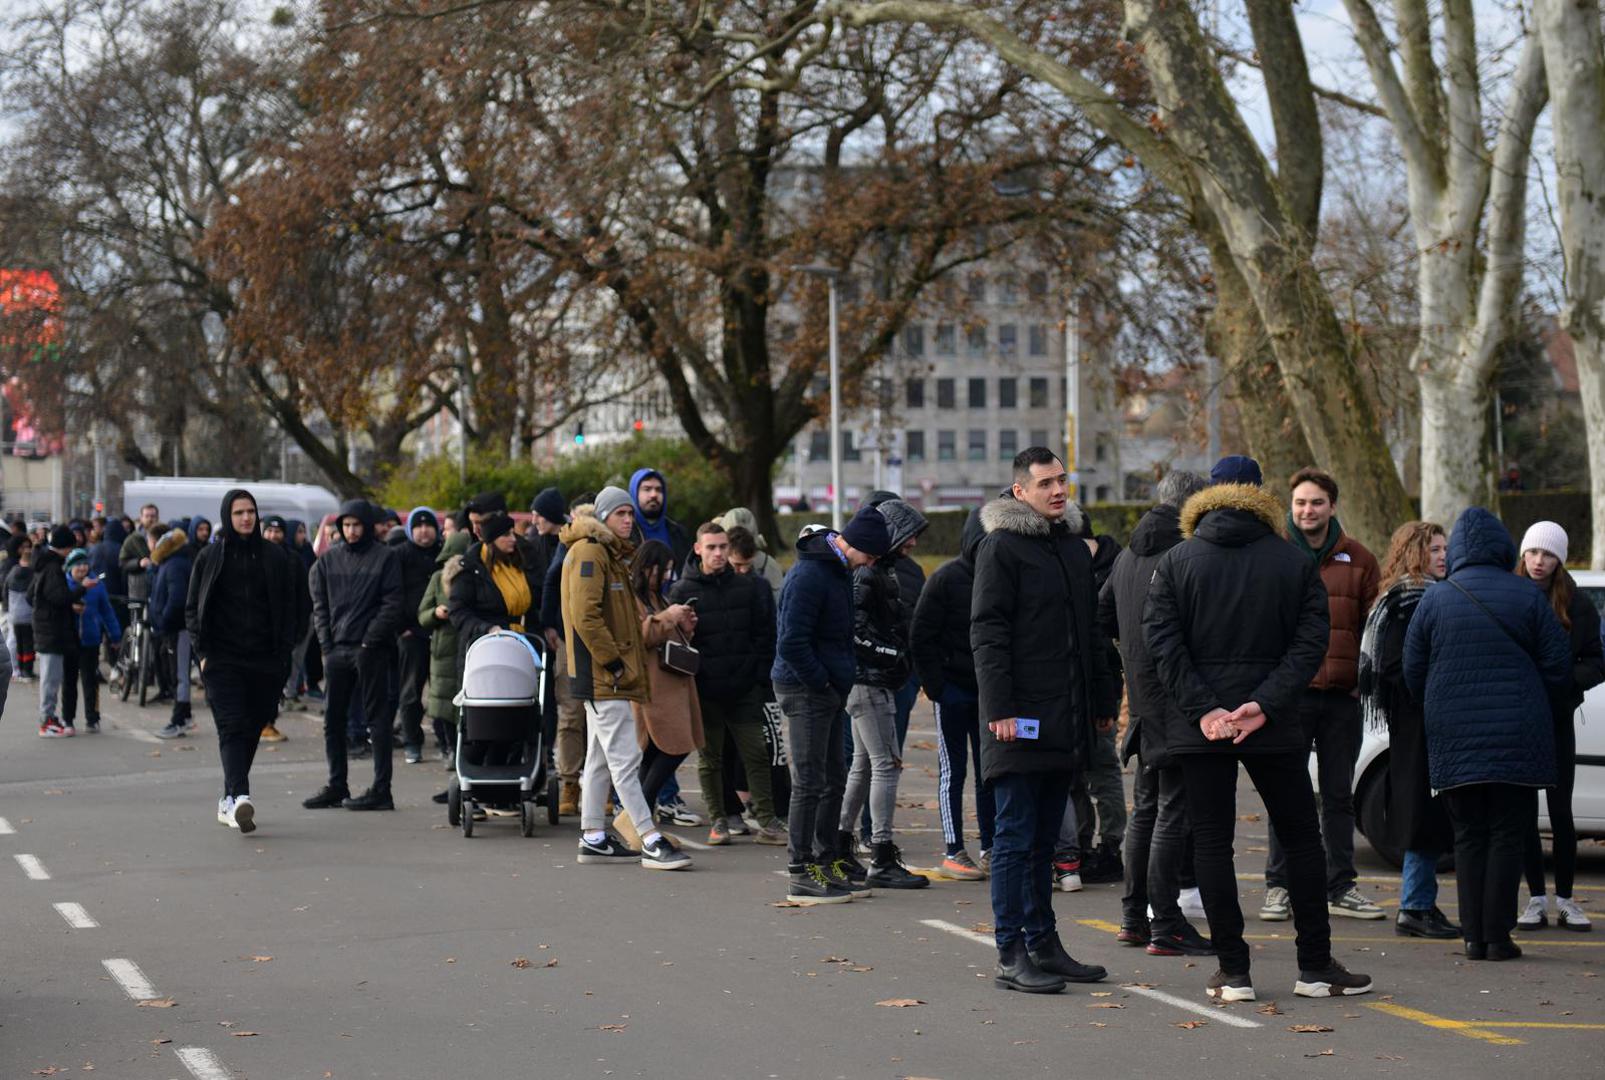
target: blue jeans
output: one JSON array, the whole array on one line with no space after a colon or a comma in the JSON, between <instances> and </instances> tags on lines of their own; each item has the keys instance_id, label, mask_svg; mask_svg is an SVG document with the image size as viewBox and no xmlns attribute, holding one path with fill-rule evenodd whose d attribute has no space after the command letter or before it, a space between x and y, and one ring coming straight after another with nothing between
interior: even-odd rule
<instances>
[{"instance_id":1,"label":"blue jeans","mask_svg":"<svg viewBox=\"0 0 1605 1080\"><path fill-rule=\"evenodd\" d=\"M996 805L995 831L991 861L991 890L996 944L1001 952L1023 939L1028 948L1039 948L1056 934L1053 907L1053 855L1070 787L1068 771L1000 775L992 783Z\"/></svg>"},{"instance_id":2,"label":"blue jeans","mask_svg":"<svg viewBox=\"0 0 1605 1080\"><path fill-rule=\"evenodd\" d=\"M1404 855L1402 877L1401 910L1416 911L1428 911L1436 905L1438 891L1438 882L1436 876L1436 864L1440 853L1414 850L1407 850Z\"/></svg>"}]
</instances>

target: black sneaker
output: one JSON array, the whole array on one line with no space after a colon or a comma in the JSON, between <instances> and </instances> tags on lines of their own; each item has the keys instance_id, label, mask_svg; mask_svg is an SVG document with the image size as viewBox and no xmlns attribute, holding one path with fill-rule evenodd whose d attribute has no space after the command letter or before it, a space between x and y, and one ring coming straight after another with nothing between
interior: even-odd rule
<instances>
[{"instance_id":1,"label":"black sneaker","mask_svg":"<svg viewBox=\"0 0 1605 1080\"><path fill-rule=\"evenodd\" d=\"M642 852L629 848L611 834L606 834L601 841L593 844L582 837L579 846L577 861L582 864L623 864L641 859Z\"/></svg>"},{"instance_id":2,"label":"black sneaker","mask_svg":"<svg viewBox=\"0 0 1605 1080\"><path fill-rule=\"evenodd\" d=\"M1118 846L1106 843L1099 846L1089 859L1084 860L1080 875L1083 884L1093 884L1119 882L1123 881L1125 872Z\"/></svg>"},{"instance_id":3,"label":"black sneaker","mask_svg":"<svg viewBox=\"0 0 1605 1080\"><path fill-rule=\"evenodd\" d=\"M1145 920L1123 922L1116 934L1116 940L1123 945L1134 947L1142 947L1147 945L1151 936L1151 925Z\"/></svg>"},{"instance_id":4,"label":"black sneaker","mask_svg":"<svg viewBox=\"0 0 1605 1080\"><path fill-rule=\"evenodd\" d=\"M851 855L829 857L828 861L820 864L833 883L846 891L854 898L867 898L873 895L873 890L867 880L867 870Z\"/></svg>"},{"instance_id":5,"label":"black sneaker","mask_svg":"<svg viewBox=\"0 0 1605 1080\"><path fill-rule=\"evenodd\" d=\"M657 870L682 870L691 868L692 862L690 857L671 843L668 838L661 835L649 843L644 843L640 855L641 866L646 869Z\"/></svg>"},{"instance_id":6,"label":"black sneaker","mask_svg":"<svg viewBox=\"0 0 1605 1080\"><path fill-rule=\"evenodd\" d=\"M847 903L853 899L853 894L839 884L837 879L818 863L810 863L800 867L794 866L790 868L788 889L786 898L788 902L806 906Z\"/></svg>"},{"instance_id":7,"label":"black sneaker","mask_svg":"<svg viewBox=\"0 0 1605 1080\"><path fill-rule=\"evenodd\" d=\"M1400 909L1396 918L1395 933L1400 936L1430 939L1451 940L1459 937L1459 930L1434 919L1431 911Z\"/></svg>"},{"instance_id":8,"label":"black sneaker","mask_svg":"<svg viewBox=\"0 0 1605 1080\"><path fill-rule=\"evenodd\" d=\"M1210 956L1215 954L1211 941L1204 937L1189 923L1181 932L1166 934L1154 934L1146 947L1146 951L1149 955L1160 956Z\"/></svg>"},{"instance_id":9,"label":"black sneaker","mask_svg":"<svg viewBox=\"0 0 1605 1080\"><path fill-rule=\"evenodd\" d=\"M1250 976L1246 973L1239 975L1232 975L1218 969L1207 982L1207 993L1210 998L1223 1002L1251 1002L1256 1000L1255 993Z\"/></svg>"},{"instance_id":10,"label":"black sneaker","mask_svg":"<svg viewBox=\"0 0 1605 1080\"><path fill-rule=\"evenodd\" d=\"M899 849L893 842L875 843L873 861L866 878L866 884L873 888L904 889L917 889L929 887L929 879L908 870L902 861Z\"/></svg>"},{"instance_id":11,"label":"black sneaker","mask_svg":"<svg viewBox=\"0 0 1605 1080\"><path fill-rule=\"evenodd\" d=\"M321 809L341 807L350 794L349 789L326 786L312 796L303 801L302 806L307 809Z\"/></svg>"},{"instance_id":12,"label":"black sneaker","mask_svg":"<svg viewBox=\"0 0 1605 1080\"><path fill-rule=\"evenodd\" d=\"M1327 968L1316 971L1301 971L1294 989L1295 995L1314 998L1358 995L1370 992L1374 986L1369 975L1350 973L1344 966L1334 960Z\"/></svg>"},{"instance_id":13,"label":"black sneaker","mask_svg":"<svg viewBox=\"0 0 1605 1080\"><path fill-rule=\"evenodd\" d=\"M390 791L378 792L370 788L359 796L345 799L341 805L346 809L352 811L393 811L395 807Z\"/></svg>"},{"instance_id":14,"label":"black sneaker","mask_svg":"<svg viewBox=\"0 0 1605 1080\"><path fill-rule=\"evenodd\" d=\"M437 804L444 805L449 802L449 791L442 791L430 797L431 801Z\"/></svg>"},{"instance_id":15,"label":"black sneaker","mask_svg":"<svg viewBox=\"0 0 1605 1080\"><path fill-rule=\"evenodd\" d=\"M86 719L86 723L85 727L86 733L91 735L100 733L101 729L100 721L97 719Z\"/></svg>"}]
</instances>

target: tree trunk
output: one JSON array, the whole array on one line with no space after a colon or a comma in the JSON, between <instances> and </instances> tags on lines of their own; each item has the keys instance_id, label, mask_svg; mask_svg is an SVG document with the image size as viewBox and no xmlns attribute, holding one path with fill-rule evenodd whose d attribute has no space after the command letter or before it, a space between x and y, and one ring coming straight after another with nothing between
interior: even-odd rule
<instances>
[{"instance_id":1,"label":"tree trunk","mask_svg":"<svg viewBox=\"0 0 1605 1080\"><path fill-rule=\"evenodd\" d=\"M768 550L777 554L793 546L796 538L783 536L774 507L773 482L771 464L779 452L767 447L755 448L750 453L721 455L718 463L729 480L737 505L749 508L756 517L759 529L768 540Z\"/></svg>"},{"instance_id":2,"label":"tree trunk","mask_svg":"<svg viewBox=\"0 0 1605 1080\"><path fill-rule=\"evenodd\" d=\"M1450 529L1463 508L1487 503L1489 496L1489 469L1487 430L1490 396L1487 384L1478 380L1449 378L1433 372L1423 372L1419 378L1421 418L1421 494L1422 518Z\"/></svg>"},{"instance_id":3,"label":"tree trunk","mask_svg":"<svg viewBox=\"0 0 1605 1080\"><path fill-rule=\"evenodd\" d=\"M1591 568L1605 570L1605 147L1600 136L1605 127L1605 42L1602 38L1600 8L1597 0L1538 0L1535 13L1544 50L1552 102L1556 172L1565 269L1566 296L1562 324L1573 340L1585 418L1591 478L1592 537Z\"/></svg>"}]
</instances>

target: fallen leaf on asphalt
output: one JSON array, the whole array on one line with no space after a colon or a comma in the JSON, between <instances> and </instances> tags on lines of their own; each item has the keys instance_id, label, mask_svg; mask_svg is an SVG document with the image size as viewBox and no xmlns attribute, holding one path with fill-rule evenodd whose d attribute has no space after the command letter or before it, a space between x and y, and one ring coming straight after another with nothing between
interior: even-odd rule
<instances>
[{"instance_id":1,"label":"fallen leaf on asphalt","mask_svg":"<svg viewBox=\"0 0 1605 1080\"><path fill-rule=\"evenodd\" d=\"M1268 1015L1282 1015L1282 1012L1275 1001L1270 1001L1262 1004L1257 1007L1257 1012Z\"/></svg>"},{"instance_id":2,"label":"fallen leaf on asphalt","mask_svg":"<svg viewBox=\"0 0 1605 1080\"><path fill-rule=\"evenodd\" d=\"M1123 985L1131 988L1144 989L1155 989L1157 984L1146 983L1142 982L1135 982L1133 983L1123 984Z\"/></svg>"},{"instance_id":3,"label":"fallen leaf on asphalt","mask_svg":"<svg viewBox=\"0 0 1605 1080\"><path fill-rule=\"evenodd\" d=\"M1104 1009L1123 1009L1127 1006L1121 1003L1109 1002L1100 1002L1087 1005L1087 1008Z\"/></svg>"},{"instance_id":4,"label":"fallen leaf on asphalt","mask_svg":"<svg viewBox=\"0 0 1605 1080\"><path fill-rule=\"evenodd\" d=\"M857 973L866 973L873 970L873 966L863 965L847 965L846 970Z\"/></svg>"},{"instance_id":5,"label":"fallen leaf on asphalt","mask_svg":"<svg viewBox=\"0 0 1605 1080\"><path fill-rule=\"evenodd\" d=\"M786 900L771 902L769 906L780 908L801 908L807 906L799 902Z\"/></svg>"},{"instance_id":6,"label":"fallen leaf on asphalt","mask_svg":"<svg viewBox=\"0 0 1605 1080\"><path fill-rule=\"evenodd\" d=\"M175 748L180 752L194 752L197 748L192 745L182 744Z\"/></svg>"},{"instance_id":7,"label":"fallen leaf on asphalt","mask_svg":"<svg viewBox=\"0 0 1605 1080\"><path fill-rule=\"evenodd\" d=\"M824 963L845 964L850 962L848 958L835 956L828 956L821 961Z\"/></svg>"},{"instance_id":8,"label":"fallen leaf on asphalt","mask_svg":"<svg viewBox=\"0 0 1605 1080\"><path fill-rule=\"evenodd\" d=\"M235 1031L230 1033L234 1037L257 1037L259 1033L254 1031Z\"/></svg>"},{"instance_id":9,"label":"fallen leaf on asphalt","mask_svg":"<svg viewBox=\"0 0 1605 1080\"><path fill-rule=\"evenodd\" d=\"M33 1070L33 1075L42 1076L52 1076L59 1072L66 1071L61 1067L51 1065L43 1069Z\"/></svg>"},{"instance_id":10,"label":"fallen leaf on asphalt","mask_svg":"<svg viewBox=\"0 0 1605 1080\"><path fill-rule=\"evenodd\" d=\"M270 962L275 958L270 955L254 955L248 958L255 963L261 963Z\"/></svg>"},{"instance_id":11,"label":"fallen leaf on asphalt","mask_svg":"<svg viewBox=\"0 0 1605 1080\"><path fill-rule=\"evenodd\" d=\"M528 958L520 956L511 961L511 966L520 969L525 969L531 967L531 962Z\"/></svg>"},{"instance_id":12,"label":"fallen leaf on asphalt","mask_svg":"<svg viewBox=\"0 0 1605 1080\"><path fill-rule=\"evenodd\" d=\"M1312 1058L1326 1056L1335 1056L1335 1051L1329 1048L1312 1054L1305 1054L1305 1058Z\"/></svg>"},{"instance_id":13,"label":"fallen leaf on asphalt","mask_svg":"<svg viewBox=\"0 0 1605 1080\"><path fill-rule=\"evenodd\" d=\"M991 933L995 932L995 928L993 924L987 923L978 923L972 925L971 930L976 933Z\"/></svg>"},{"instance_id":14,"label":"fallen leaf on asphalt","mask_svg":"<svg viewBox=\"0 0 1605 1080\"><path fill-rule=\"evenodd\" d=\"M936 746L934 742L927 740L916 740L909 743L908 745L915 749L924 750L935 750Z\"/></svg>"},{"instance_id":15,"label":"fallen leaf on asphalt","mask_svg":"<svg viewBox=\"0 0 1605 1080\"><path fill-rule=\"evenodd\" d=\"M137 1003L138 1007L155 1008L172 1008L176 1006L175 1000L170 998L149 999L141 1000Z\"/></svg>"},{"instance_id":16,"label":"fallen leaf on asphalt","mask_svg":"<svg viewBox=\"0 0 1605 1080\"><path fill-rule=\"evenodd\" d=\"M1191 1020L1174 1023L1173 1026L1189 1030L1193 1030L1207 1025L1208 1021L1202 1020Z\"/></svg>"},{"instance_id":17,"label":"fallen leaf on asphalt","mask_svg":"<svg viewBox=\"0 0 1605 1080\"><path fill-rule=\"evenodd\" d=\"M628 1024L605 1024L599 1025L598 1030L612 1032L621 1032L627 1028Z\"/></svg>"},{"instance_id":18,"label":"fallen leaf on asphalt","mask_svg":"<svg viewBox=\"0 0 1605 1080\"><path fill-rule=\"evenodd\" d=\"M1318 1024L1296 1024L1288 1027L1287 1030L1294 1033L1329 1033L1335 1030L1330 1026Z\"/></svg>"},{"instance_id":19,"label":"fallen leaf on asphalt","mask_svg":"<svg viewBox=\"0 0 1605 1080\"><path fill-rule=\"evenodd\" d=\"M1109 1025L1103 1022L1090 1022L1088 1026L1091 1026L1097 1028L1105 1028Z\"/></svg>"},{"instance_id":20,"label":"fallen leaf on asphalt","mask_svg":"<svg viewBox=\"0 0 1605 1080\"><path fill-rule=\"evenodd\" d=\"M173 1040L169 1038L162 1037L151 1040L153 1045L161 1045L170 1044Z\"/></svg>"},{"instance_id":21,"label":"fallen leaf on asphalt","mask_svg":"<svg viewBox=\"0 0 1605 1080\"><path fill-rule=\"evenodd\" d=\"M66 794L63 789L55 788L47 789L42 793L48 796L58 796Z\"/></svg>"},{"instance_id":22,"label":"fallen leaf on asphalt","mask_svg":"<svg viewBox=\"0 0 1605 1080\"><path fill-rule=\"evenodd\" d=\"M1112 992L1108 991L1103 991L1099 992L1092 992L1091 997L1100 998L1113 996Z\"/></svg>"},{"instance_id":23,"label":"fallen leaf on asphalt","mask_svg":"<svg viewBox=\"0 0 1605 1080\"><path fill-rule=\"evenodd\" d=\"M147 756L155 758L159 758L162 754L160 750L154 750L147 752Z\"/></svg>"},{"instance_id":24,"label":"fallen leaf on asphalt","mask_svg":"<svg viewBox=\"0 0 1605 1080\"><path fill-rule=\"evenodd\" d=\"M547 960L543 966L546 968L555 968L559 963L555 957Z\"/></svg>"},{"instance_id":25,"label":"fallen leaf on asphalt","mask_svg":"<svg viewBox=\"0 0 1605 1080\"><path fill-rule=\"evenodd\" d=\"M896 1008L905 1008L919 1006L927 1003L921 999L907 998L894 998L878 1001L874 1004L878 1006Z\"/></svg>"},{"instance_id":26,"label":"fallen leaf on asphalt","mask_svg":"<svg viewBox=\"0 0 1605 1080\"><path fill-rule=\"evenodd\" d=\"M449 957L445 959L445 963L450 964L455 964L457 961L455 957Z\"/></svg>"}]
</instances>

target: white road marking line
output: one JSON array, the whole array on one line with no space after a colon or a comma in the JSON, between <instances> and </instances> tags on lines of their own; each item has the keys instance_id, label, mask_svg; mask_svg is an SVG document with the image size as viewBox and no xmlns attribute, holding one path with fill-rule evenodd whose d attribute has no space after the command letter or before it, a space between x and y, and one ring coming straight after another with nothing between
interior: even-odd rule
<instances>
[{"instance_id":1,"label":"white road marking line","mask_svg":"<svg viewBox=\"0 0 1605 1080\"><path fill-rule=\"evenodd\" d=\"M1181 997L1153 989L1123 984L1121 989L1150 998L1229 1026L1243 1028L1260 1028L1262 1024L1233 1014L1224 1009L1191 1001ZM983 945L992 946L996 943L991 935L977 932L947 921L938 919L919 920L922 925L943 931Z\"/></svg>"},{"instance_id":2,"label":"white road marking line","mask_svg":"<svg viewBox=\"0 0 1605 1080\"><path fill-rule=\"evenodd\" d=\"M14 857L29 879L39 881L50 880L51 876L40 859L32 854L15 854Z\"/></svg>"},{"instance_id":3,"label":"white road marking line","mask_svg":"<svg viewBox=\"0 0 1605 1080\"><path fill-rule=\"evenodd\" d=\"M1226 1009L1194 1002L1181 997L1157 990L1128 984L1120 987L1124 990L1160 1001L1178 1008L1230 1026L1241 1028L1260 1028L1260 1023L1235 1015Z\"/></svg>"},{"instance_id":4,"label":"white road marking line","mask_svg":"<svg viewBox=\"0 0 1605 1080\"><path fill-rule=\"evenodd\" d=\"M79 929L89 929L98 928L100 924L95 919L89 915L83 905L75 902L57 902L52 905L55 909L72 928Z\"/></svg>"},{"instance_id":5,"label":"white road marking line","mask_svg":"<svg viewBox=\"0 0 1605 1080\"><path fill-rule=\"evenodd\" d=\"M112 977L122 987L129 997L136 1001L156 999L160 997L156 990L136 964L129 959L115 958L103 960L103 966Z\"/></svg>"},{"instance_id":6,"label":"white road marking line","mask_svg":"<svg viewBox=\"0 0 1605 1080\"><path fill-rule=\"evenodd\" d=\"M15 834L15 830L6 818L0 816L0 835L11 835Z\"/></svg>"},{"instance_id":7,"label":"white road marking line","mask_svg":"<svg viewBox=\"0 0 1605 1080\"><path fill-rule=\"evenodd\" d=\"M176 1049L176 1054L180 1061L196 1080L230 1080L232 1075L211 1050L201 1047L186 1047Z\"/></svg>"},{"instance_id":8,"label":"white road marking line","mask_svg":"<svg viewBox=\"0 0 1605 1080\"><path fill-rule=\"evenodd\" d=\"M150 731L140 728L119 728L112 730L112 734L128 738L137 741L155 744L160 744L164 741Z\"/></svg>"}]
</instances>

